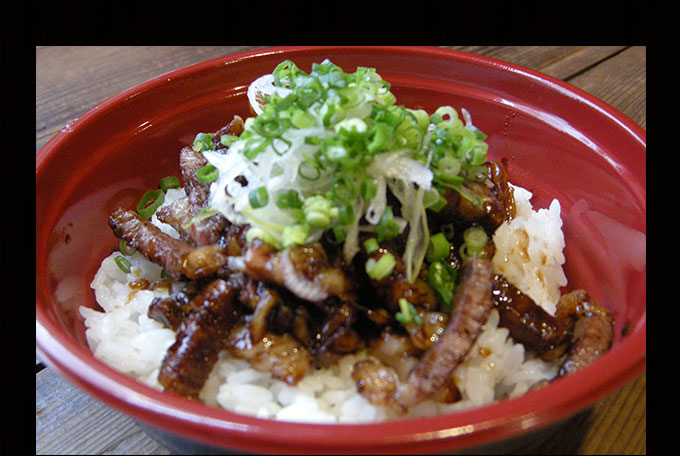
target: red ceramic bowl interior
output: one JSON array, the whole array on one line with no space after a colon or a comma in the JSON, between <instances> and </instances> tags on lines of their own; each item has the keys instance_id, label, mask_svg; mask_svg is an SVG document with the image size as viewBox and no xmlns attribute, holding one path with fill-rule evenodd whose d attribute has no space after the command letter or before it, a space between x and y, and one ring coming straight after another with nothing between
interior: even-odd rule
<instances>
[{"instance_id":1,"label":"red ceramic bowl interior","mask_svg":"<svg viewBox=\"0 0 680 456\"><path fill-rule=\"evenodd\" d=\"M646 367L646 135L643 129L614 109L582 91L557 80L526 69L487 58L437 49L436 48L283 48L233 55L184 68L148 81L106 101L69 124L36 155L36 344L41 357L87 393L143 422L200 442L247 451L266 452L433 452L478 445L510 437L553 423L581 410L628 381ZM616 340L610 352L588 368L523 397L456 414L367 425L318 425L276 422L237 415L156 391L120 374L94 358L88 349L78 306L96 306L89 284L99 264L118 244L107 224L108 215L117 205L132 207L145 190L156 186L159 178L178 173L178 152L200 131L215 131L236 115L249 116L245 91L250 82L288 58L307 71L326 57L350 72L358 66L373 66L391 84L399 104L432 111L442 104L469 110L476 125L488 134L490 159L508 158L510 181L534 192L534 208L547 207L554 197L560 200L566 240L568 289L583 288L612 311L616 319Z\"/></svg>"}]
</instances>

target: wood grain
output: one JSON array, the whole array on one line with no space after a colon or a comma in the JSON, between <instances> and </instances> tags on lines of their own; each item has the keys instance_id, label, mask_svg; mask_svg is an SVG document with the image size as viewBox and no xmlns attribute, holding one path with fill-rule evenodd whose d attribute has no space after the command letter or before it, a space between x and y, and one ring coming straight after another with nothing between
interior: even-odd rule
<instances>
[{"instance_id":1,"label":"wood grain","mask_svg":"<svg viewBox=\"0 0 680 456\"><path fill-rule=\"evenodd\" d=\"M104 100L134 85L177 68L224 55L258 48L258 46L150 46L130 47L108 46L76 47L41 47L36 47L36 152L55 134L69 122ZM167 450L148 436L135 421L85 394L64 380L54 371L36 363L36 454L170 454ZM568 82L607 102L646 129L646 47L621 46L442 46L487 56L521 65ZM544 438L503 452L507 454L646 454L646 373L642 373L620 389L597 402L589 409L563 422Z\"/></svg>"}]
</instances>

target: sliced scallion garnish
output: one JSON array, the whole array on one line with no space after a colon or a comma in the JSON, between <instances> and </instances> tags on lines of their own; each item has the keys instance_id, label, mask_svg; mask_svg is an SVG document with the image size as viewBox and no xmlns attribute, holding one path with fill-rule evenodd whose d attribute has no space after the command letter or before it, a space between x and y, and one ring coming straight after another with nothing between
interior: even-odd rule
<instances>
[{"instance_id":1,"label":"sliced scallion garnish","mask_svg":"<svg viewBox=\"0 0 680 456\"><path fill-rule=\"evenodd\" d=\"M165 192L170 189L175 189L180 187L181 185L179 179L175 176L169 176L162 178L159 182L159 188Z\"/></svg>"},{"instance_id":2,"label":"sliced scallion garnish","mask_svg":"<svg viewBox=\"0 0 680 456\"><path fill-rule=\"evenodd\" d=\"M131 272L131 265L130 261L125 258L121 256L116 256L114 260L119 269L126 274Z\"/></svg>"},{"instance_id":3,"label":"sliced scallion garnish","mask_svg":"<svg viewBox=\"0 0 680 456\"><path fill-rule=\"evenodd\" d=\"M150 190L145 193L140 200L138 204L136 209L138 214L143 218L149 219L164 202L164 192L159 189L155 190Z\"/></svg>"},{"instance_id":4,"label":"sliced scallion garnish","mask_svg":"<svg viewBox=\"0 0 680 456\"><path fill-rule=\"evenodd\" d=\"M130 256L134 254L135 250L129 247L124 239L121 239L119 243L119 250L122 254L126 256Z\"/></svg>"},{"instance_id":5,"label":"sliced scallion garnish","mask_svg":"<svg viewBox=\"0 0 680 456\"><path fill-rule=\"evenodd\" d=\"M366 261L365 266L366 271L370 278L376 280L380 280L392 274L394 267L396 264L396 260L390 252L385 253L377 260L370 258Z\"/></svg>"},{"instance_id":6,"label":"sliced scallion garnish","mask_svg":"<svg viewBox=\"0 0 680 456\"><path fill-rule=\"evenodd\" d=\"M418 313L413 305L404 298L400 298L399 301L400 311L395 313L395 317L400 323L405 324L410 324L412 323L418 326L422 326L423 324L422 320Z\"/></svg>"},{"instance_id":7,"label":"sliced scallion garnish","mask_svg":"<svg viewBox=\"0 0 680 456\"><path fill-rule=\"evenodd\" d=\"M430 244L427 249L426 256L427 261L431 263L432 262L444 259L449 255L451 249L451 245L443 233L440 232L430 237Z\"/></svg>"},{"instance_id":8,"label":"sliced scallion garnish","mask_svg":"<svg viewBox=\"0 0 680 456\"><path fill-rule=\"evenodd\" d=\"M261 208L267 205L269 201L269 196L266 187L262 186L257 188L253 190L249 193L249 201L252 208L256 209Z\"/></svg>"},{"instance_id":9,"label":"sliced scallion garnish","mask_svg":"<svg viewBox=\"0 0 680 456\"><path fill-rule=\"evenodd\" d=\"M215 166L211 164L205 166L196 170L195 174L198 181L205 184L210 183L216 180L219 176L219 172Z\"/></svg>"},{"instance_id":10,"label":"sliced scallion garnish","mask_svg":"<svg viewBox=\"0 0 680 456\"><path fill-rule=\"evenodd\" d=\"M484 229L480 226L475 225L464 231L463 236L464 241L459 250L461 257L465 258L473 256L478 256L482 254L488 242L489 238Z\"/></svg>"}]
</instances>

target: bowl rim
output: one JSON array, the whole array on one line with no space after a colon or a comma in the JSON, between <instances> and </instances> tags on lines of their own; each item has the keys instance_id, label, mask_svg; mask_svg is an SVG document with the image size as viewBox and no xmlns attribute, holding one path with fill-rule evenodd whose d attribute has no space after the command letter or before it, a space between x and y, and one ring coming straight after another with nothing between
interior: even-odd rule
<instances>
[{"instance_id":1,"label":"bowl rim","mask_svg":"<svg viewBox=\"0 0 680 456\"><path fill-rule=\"evenodd\" d=\"M351 424L315 424L282 422L236 414L155 390L117 371L95 358L92 353L61 332L61 328L48 317L41 304L42 296L36 294L36 349L40 359L85 391L110 406L157 427L205 443L224 447L227 440L231 446L252 451L298 449L317 451L368 451L386 447L420 451L435 451L467 447L508 438L549 425L582 410L598 399L620 387L646 368L646 306L635 328L596 363L578 372L555 381L547 388L530 392L520 398L506 400L478 408L444 415L407 419L408 430L391 422ZM295 46L258 49L215 58L170 71L129 88L105 100L70 122L46 143L36 155L36 186L55 149L59 148L72 132L98 118L124 101L173 79L181 79L197 72L208 71L214 66L237 63L269 54L279 54L294 61L296 54L310 51L331 53L341 51L412 53L433 57L464 61L529 78L588 106L609 118L640 143L646 155L646 131L624 114L596 97L570 84L540 72L489 57L453 50L429 47L381 46L334 46L322 47ZM607 381L591 381L596 369L618 372L617 376ZM528 405L549 401L553 402L551 407L537 411ZM334 440L339 433L352 431L352 438L339 443ZM584 388L581 379L587 377L591 380Z\"/></svg>"}]
</instances>

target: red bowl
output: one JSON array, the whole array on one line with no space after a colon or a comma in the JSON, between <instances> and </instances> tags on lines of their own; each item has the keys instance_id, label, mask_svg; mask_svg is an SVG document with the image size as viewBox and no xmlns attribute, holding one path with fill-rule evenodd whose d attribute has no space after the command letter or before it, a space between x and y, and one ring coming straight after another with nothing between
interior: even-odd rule
<instances>
[{"instance_id":1,"label":"red bowl","mask_svg":"<svg viewBox=\"0 0 680 456\"><path fill-rule=\"evenodd\" d=\"M36 159L36 344L40 357L83 391L161 432L204 445L241 451L269 453L429 453L455 450L497 442L546 427L585 408L639 374L646 365L646 133L639 125L598 99L557 79L511 64L484 57L434 48L333 47L329 48L278 48L225 56L165 74L112 97L70 123L41 149ZM605 356L585 369L518 398L459 413L385 423L353 425L315 425L264 420L217 409L154 390L118 372L94 358L87 346L78 306L96 306L89 284L102 259L118 245L107 224L107 216L116 206L132 206L147 188L155 187L160 177L178 173L178 153L199 131L215 131L235 115L249 116L246 88L257 76L268 73L284 59L291 59L306 71L326 57L350 72L358 65L374 67L391 84L399 104L432 111L442 104L467 109L478 127L488 134L490 159L508 157L510 181L534 192L534 208L547 207L553 198L560 199L566 242L568 288L583 288L612 311L616 319L614 346Z\"/></svg>"}]
</instances>

